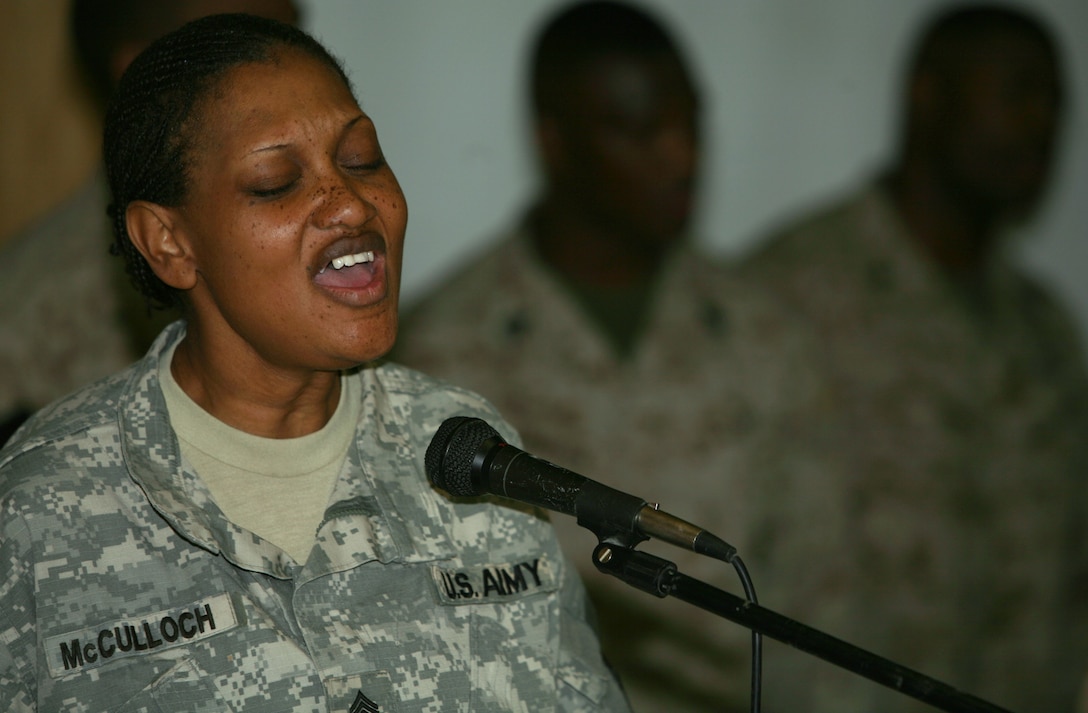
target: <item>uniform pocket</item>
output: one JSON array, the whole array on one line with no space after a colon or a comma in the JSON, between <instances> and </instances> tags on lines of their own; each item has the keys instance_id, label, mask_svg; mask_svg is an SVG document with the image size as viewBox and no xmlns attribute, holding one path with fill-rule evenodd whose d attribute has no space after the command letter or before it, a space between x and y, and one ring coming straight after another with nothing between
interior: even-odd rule
<instances>
[{"instance_id":1,"label":"uniform pocket","mask_svg":"<svg viewBox=\"0 0 1088 713\"><path fill-rule=\"evenodd\" d=\"M184 710L188 713L218 713L235 711L228 701L220 696L210 675L200 670L193 660L187 658L179 661L148 686L120 707L117 713L173 713Z\"/></svg>"}]
</instances>

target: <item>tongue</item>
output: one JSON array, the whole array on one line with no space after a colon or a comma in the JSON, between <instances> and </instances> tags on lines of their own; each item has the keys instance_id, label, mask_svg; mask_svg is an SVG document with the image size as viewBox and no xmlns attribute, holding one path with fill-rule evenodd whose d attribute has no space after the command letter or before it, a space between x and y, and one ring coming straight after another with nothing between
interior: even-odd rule
<instances>
[{"instance_id":1,"label":"tongue","mask_svg":"<svg viewBox=\"0 0 1088 713\"><path fill-rule=\"evenodd\" d=\"M374 280L374 263L360 263L350 267L345 267L338 270L329 266L314 278L314 283L320 286L341 289L361 289L366 287Z\"/></svg>"}]
</instances>

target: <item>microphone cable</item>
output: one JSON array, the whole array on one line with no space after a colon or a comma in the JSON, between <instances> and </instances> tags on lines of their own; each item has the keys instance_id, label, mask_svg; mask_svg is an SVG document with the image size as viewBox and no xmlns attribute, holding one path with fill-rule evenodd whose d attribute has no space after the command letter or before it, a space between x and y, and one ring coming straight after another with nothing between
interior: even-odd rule
<instances>
[{"instance_id":1,"label":"microphone cable","mask_svg":"<svg viewBox=\"0 0 1088 713\"><path fill-rule=\"evenodd\" d=\"M750 688L750 707L751 713L761 713L762 658L762 634L757 631L752 631L751 638L752 654ZM736 571L741 582L747 600L754 605L758 605L755 589L746 567L740 557L736 554L731 558L731 563Z\"/></svg>"},{"instance_id":2,"label":"microphone cable","mask_svg":"<svg viewBox=\"0 0 1088 713\"><path fill-rule=\"evenodd\" d=\"M762 634L753 630L751 636L751 649L750 708L751 713L761 713L762 661ZM726 557L719 557L712 554L706 555L732 564L738 576L748 602L758 606L758 600L753 582L747 568L738 554L735 550Z\"/></svg>"}]
</instances>

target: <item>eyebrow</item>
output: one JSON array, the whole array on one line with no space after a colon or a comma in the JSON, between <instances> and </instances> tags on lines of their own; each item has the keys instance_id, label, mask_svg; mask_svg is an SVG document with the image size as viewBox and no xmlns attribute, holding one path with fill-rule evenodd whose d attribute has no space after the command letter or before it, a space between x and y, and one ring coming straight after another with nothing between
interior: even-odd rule
<instances>
[{"instance_id":1,"label":"eyebrow","mask_svg":"<svg viewBox=\"0 0 1088 713\"><path fill-rule=\"evenodd\" d=\"M361 121L367 121L372 124L373 123L364 112L360 112L342 126L341 133L348 131ZM251 155L263 153L271 151L280 150L291 146L287 143L280 143L271 145L259 147L248 152L247 155Z\"/></svg>"}]
</instances>

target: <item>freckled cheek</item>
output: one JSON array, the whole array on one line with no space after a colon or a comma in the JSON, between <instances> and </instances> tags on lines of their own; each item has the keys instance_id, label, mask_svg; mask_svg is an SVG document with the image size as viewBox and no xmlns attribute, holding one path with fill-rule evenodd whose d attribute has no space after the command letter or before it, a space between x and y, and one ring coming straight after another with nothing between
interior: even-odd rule
<instances>
[{"instance_id":1,"label":"freckled cheek","mask_svg":"<svg viewBox=\"0 0 1088 713\"><path fill-rule=\"evenodd\" d=\"M217 267L217 272L225 273L225 278L244 285L243 289L258 291L264 290L273 294L285 291L287 286L284 282L298 265L295 235L296 231L288 229L291 221L253 219L239 224L237 229L227 238L231 247L226 254L226 264Z\"/></svg>"},{"instance_id":2,"label":"freckled cheek","mask_svg":"<svg viewBox=\"0 0 1088 713\"><path fill-rule=\"evenodd\" d=\"M395 238L403 241L403 233L406 227L408 215L407 206L403 194L399 191L391 191L376 196L373 200L386 220L388 225L396 230Z\"/></svg>"}]
</instances>

